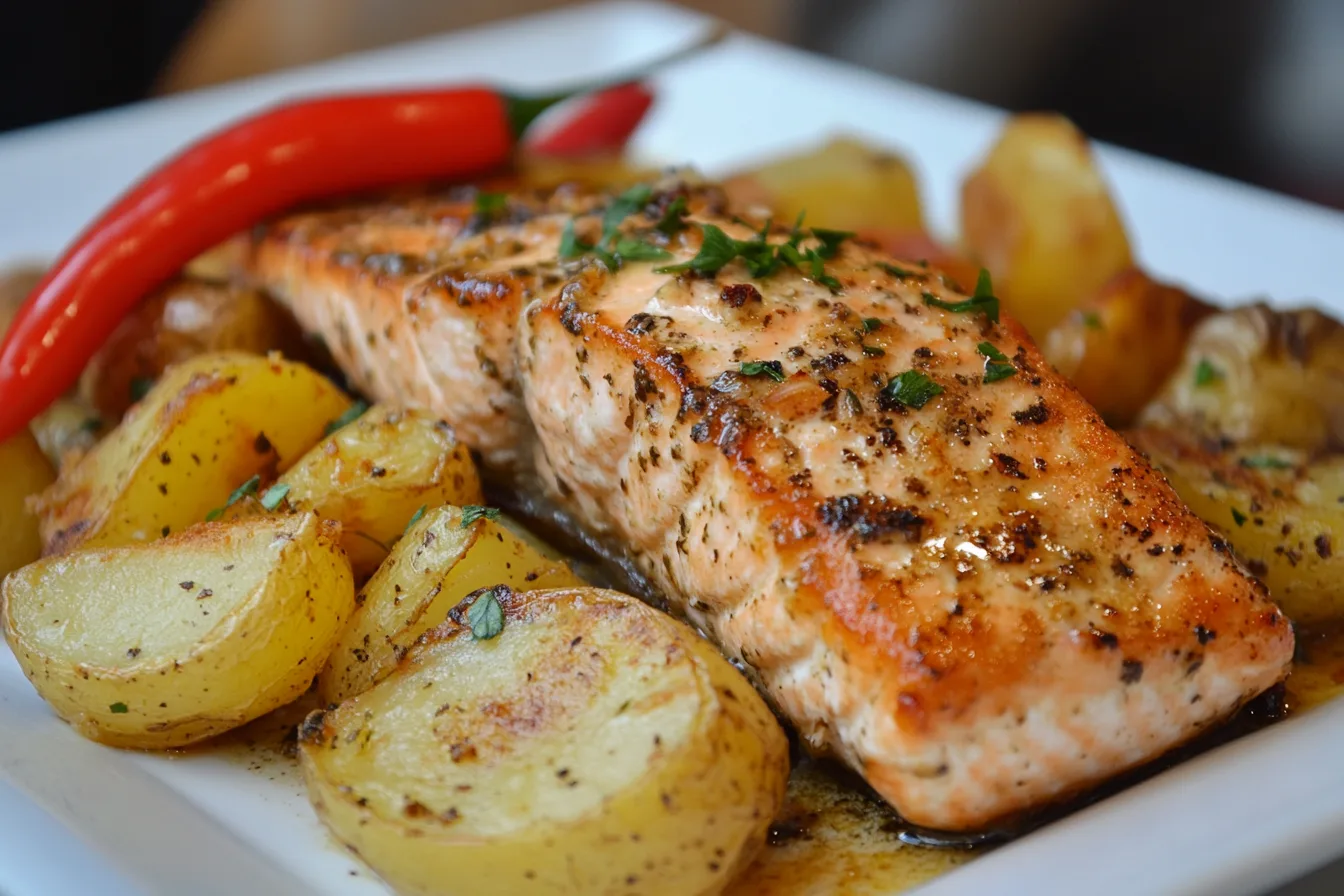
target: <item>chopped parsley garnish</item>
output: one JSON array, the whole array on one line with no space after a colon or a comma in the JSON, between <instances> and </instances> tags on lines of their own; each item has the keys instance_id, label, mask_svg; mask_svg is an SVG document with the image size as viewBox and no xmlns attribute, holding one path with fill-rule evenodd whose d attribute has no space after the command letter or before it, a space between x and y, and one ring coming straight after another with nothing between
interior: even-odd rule
<instances>
[{"instance_id":1,"label":"chopped parsley garnish","mask_svg":"<svg viewBox=\"0 0 1344 896\"><path fill-rule=\"evenodd\" d=\"M1292 469L1294 465L1289 461L1270 455L1255 455L1241 458L1239 462L1240 466L1251 469L1273 469L1277 470Z\"/></svg>"},{"instance_id":2,"label":"chopped parsley garnish","mask_svg":"<svg viewBox=\"0 0 1344 896\"><path fill-rule=\"evenodd\" d=\"M137 403L144 399L153 386L155 381L151 378L136 376L131 379L129 385L129 395L132 402Z\"/></svg>"},{"instance_id":3,"label":"chopped parsley garnish","mask_svg":"<svg viewBox=\"0 0 1344 896\"><path fill-rule=\"evenodd\" d=\"M881 390L880 397L884 400L916 409L921 408L936 396L944 392L944 388L922 373L914 370L908 370L890 379L886 387Z\"/></svg>"},{"instance_id":4,"label":"chopped parsley garnish","mask_svg":"<svg viewBox=\"0 0 1344 896\"><path fill-rule=\"evenodd\" d=\"M228 497L224 505L209 512L205 518L208 523L220 519L228 508L256 492L261 480L260 474L256 474L237 487Z\"/></svg>"},{"instance_id":5,"label":"chopped parsley garnish","mask_svg":"<svg viewBox=\"0 0 1344 896\"><path fill-rule=\"evenodd\" d=\"M1007 356L990 342L982 341L977 346L977 352L987 358L982 382L991 383L999 381L1015 374L1016 368L1009 362Z\"/></svg>"},{"instance_id":6,"label":"chopped parsley garnish","mask_svg":"<svg viewBox=\"0 0 1344 896\"><path fill-rule=\"evenodd\" d=\"M687 206L684 197L678 196L668 205L661 218L655 226L656 230L669 236L674 235L689 226L686 222Z\"/></svg>"},{"instance_id":7,"label":"chopped parsley garnish","mask_svg":"<svg viewBox=\"0 0 1344 896\"><path fill-rule=\"evenodd\" d=\"M1090 311L1082 313L1082 322L1086 328L1096 330L1103 330L1103 325L1100 316L1095 312Z\"/></svg>"},{"instance_id":8,"label":"chopped parsley garnish","mask_svg":"<svg viewBox=\"0 0 1344 896\"><path fill-rule=\"evenodd\" d=\"M110 711L115 714L123 714L128 713L129 710L127 704L122 702L111 703L109 707Z\"/></svg>"},{"instance_id":9,"label":"chopped parsley garnish","mask_svg":"<svg viewBox=\"0 0 1344 896\"><path fill-rule=\"evenodd\" d=\"M868 333L873 332L881 328L883 322L878 318L864 318L862 321L862 328L864 333Z\"/></svg>"},{"instance_id":10,"label":"chopped parsley garnish","mask_svg":"<svg viewBox=\"0 0 1344 896\"><path fill-rule=\"evenodd\" d=\"M1199 387L1206 387L1225 378L1222 371L1206 359L1201 359L1196 366L1194 373L1194 386Z\"/></svg>"},{"instance_id":11,"label":"chopped parsley garnish","mask_svg":"<svg viewBox=\"0 0 1344 896\"><path fill-rule=\"evenodd\" d=\"M478 595L467 611L467 618L474 640L492 640L501 633L504 626L504 611L493 589Z\"/></svg>"},{"instance_id":12,"label":"chopped parsley garnish","mask_svg":"<svg viewBox=\"0 0 1344 896\"><path fill-rule=\"evenodd\" d=\"M925 304L955 313L983 313L993 323L999 323L1000 304L999 299L994 296L988 270L981 269L972 298L958 302L947 302L927 291L922 294Z\"/></svg>"},{"instance_id":13,"label":"chopped parsley garnish","mask_svg":"<svg viewBox=\"0 0 1344 896\"><path fill-rule=\"evenodd\" d=\"M804 254L810 263L810 276L812 280L825 286L833 293L841 292L842 285L838 279L825 273L823 256L818 249L810 249Z\"/></svg>"},{"instance_id":14,"label":"chopped parsley garnish","mask_svg":"<svg viewBox=\"0 0 1344 896\"><path fill-rule=\"evenodd\" d=\"M623 260L636 261L649 261L660 260L671 257L671 253L650 243L631 237L622 237L617 240L614 250L614 254Z\"/></svg>"},{"instance_id":15,"label":"chopped parsley garnish","mask_svg":"<svg viewBox=\"0 0 1344 896\"><path fill-rule=\"evenodd\" d=\"M744 243L731 238L720 228L711 224L704 224L702 228L703 239L700 249L692 259L679 264L655 269L659 273L677 273L688 270L693 270L699 273L710 274L715 273L739 255L740 248Z\"/></svg>"},{"instance_id":16,"label":"chopped parsley garnish","mask_svg":"<svg viewBox=\"0 0 1344 896\"><path fill-rule=\"evenodd\" d=\"M482 518L492 521L498 520L502 512L497 508L475 505L467 505L462 508L461 528L466 528Z\"/></svg>"},{"instance_id":17,"label":"chopped parsley garnish","mask_svg":"<svg viewBox=\"0 0 1344 896\"><path fill-rule=\"evenodd\" d=\"M268 511L274 511L285 499L291 488L289 484L283 483L277 483L266 490L261 496L260 501L263 508Z\"/></svg>"},{"instance_id":18,"label":"chopped parsley garnish","mask_svg":"<svg viewBox=\"0 0 1344 896\"><path fill-rule=\"evenodd\" d=\"M505 193L491 192L480 192L475 196L474 213L487 222L494 221L506 211L509 199Z\"/></svg>"},{"instance_id":19,"label":"chopped parsley garnish","mask_svg":"<svg viewBox=\"0 0 1344 896\"><path fill-rule=\"evenodd\" d=\"M885 350L879 347L864 344L861 347L863 354L867 356L878 357L884 356L886 354Z\"/></svg>"},{"instance_id":20,"label":"chopped parsley garnish","mask_svg":"<svg viewBox=\"0 0 1344 896\"><path fill-rule=\"evenodd\" d=\"M618 262L612 253L594 244L589 243L577 237L574 226L574 222L572 218L566 225L562 233L558 254L562 260L572 260L588 255L594 255L611 270L615 270L618 266Z\"/></svg>"},{"instance_id":21,"label":"chopped parsley garnish","mask_svg":"<svg viewBox=\"0 0 1344 896\"><path fill-rule=\"evenodd\" d=\"M812 228L811 233L822 244L815 250L822 259L829 259L837 253L841 244L846 240L855 236L855 232L834 230L819 228Z\"/></svg>"},{"instance_id":22,"label":"chopped parsley garnish","mask_svg":"<svg viewBox=\"0 0 1344 896\"><path fill-rule=\"evenodd\" d=\"M1237 508L1231 508L1231 512L1233 519L1237 526L1243 526L1247 520L1247 516L1239 511Z\"/></svg>"},{"instance_id":23,"label":"chopped parsley garnish","mask_svg":"<svg viewBox=\"0 0 1344 896\"><path fill-rule=\"evenodd\" d=\"M769 377L776 382L781 382L786 378L780 361L749 361L740 363L739 372L745 376L755 376L764 375Z\"/></svg>"},{"instance_id":24,"label":"chopped parsley garnish","mask_svg":"<svg viewBox=\"0 0 1344 896\"><path fill-rule=\"evenodd\" d=\"M861 414L863 410L861 401L856 393L851 389L845 389L845 401L846 409L851 416L857 416Z\"/></svg>"},{"instance_id":25,"label":"chopped parsley garnish","mask_svg":"<svg viewBox=\"0 0 1344 896\"><path fill-rule=\"evenodd\" d=\"M350 408L337 418L328 423L324 431L324 437L329 436L353 422L364 414L369 409L369 405L361 399L352 404Z\"/></svg>"},{"instance_id":26,"label":"chopped parsley garnish","mask_svg":"<svg viewBox=\"0 0 1344 896\"><path fill-rule=\"evenodd\" d=\"M418 522L422 519L427 509L426 505L421 505L410 518L403 531L403 536Z\"/></svg>"},{"instance_id":27,"label":"chopped parsley garnish","mask_svg":"<svg viewBox=\"0 0 1344 896\"><path fill-rule=\"evenodd\" d=\"M877 266L882 270L894 277L904 280L909 278L923 276L917 273L886 262L878 262Z\"/></svg>"},{"instance_id":28,"label":"chopped parsley garnish","mask_svg":"<svg viewBox=\"0 0 1344 896\"><path fill-rule=\"evenodd\" d=\"M614 240L619 225L628 217L637 212L650 202L653 192L652 188L646 184L639 184L629 188L613 201L604 214L602 222L603 229L601 243L608 244Z\"/></svg>"}]
</instances>

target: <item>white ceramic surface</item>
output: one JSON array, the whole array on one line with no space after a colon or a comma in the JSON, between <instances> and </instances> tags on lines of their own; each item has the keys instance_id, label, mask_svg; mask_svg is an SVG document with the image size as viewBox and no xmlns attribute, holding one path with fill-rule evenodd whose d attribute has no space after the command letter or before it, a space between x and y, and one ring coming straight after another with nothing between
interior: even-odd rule
<instances>
[{"instance_id":1,"label":"white ceramic surface","mask_svg":"<svg viewBox=\"0 0 1344 896\"><path fill-rule=\"evenodd\" d=\"M241 760L217 755L161 756L117 752L83 741L50 715L5 650L0 649L0 890L13 896L92 893L374 894L386 891L326 839L291 776L276 766L250 771ZM1295 719L1201 757L955 871L925 887L928 894L1029 894L1252 893L1291 878L1344 851L1344 703ZM707 24L692 13L653 3L613 3L575 9L427 40L191 95L175 97L0 137L0 262L49 257L103 204L158 159L208 128L279 97L331 89L480 79L537 89L617 71L689 40ZM995 111L745 36L738 36L659 75L657 111L638 138L637 150L661 161L693 163L712 173L845 130L889 145L917 162L931 219L940 230L952 230L958 178L992 140L1002 115ZM1267 295L1286 302L1308 298L1344 314L1337 261L1344 253L1344 215L1119 150L1103 147L1101 153L1148 268L1225 301Z\"/></svg>"}]
</instances>

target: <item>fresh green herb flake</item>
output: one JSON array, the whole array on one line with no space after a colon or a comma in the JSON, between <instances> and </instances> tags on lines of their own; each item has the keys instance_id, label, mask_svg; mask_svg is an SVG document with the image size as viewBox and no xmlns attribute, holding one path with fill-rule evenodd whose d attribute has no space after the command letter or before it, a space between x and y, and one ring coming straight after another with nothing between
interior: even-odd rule
<instances>
[{"instance_id":1,"label":"fresh green herb flake","mask_svg":"<svg viewBox=\"0 0 1344 896\"><path fill-rule=\"evenodd\" d=\"M845 399L846 409L851 416L857 416L863 413L863 407L861 401L856 393L851 389L845 389Z\"/></svg>"},{"instance_id":2,"label":"fresh green herb flake","mask_svg":"<svg viewBox=\"0 0 1344 896\"><path fill-rule=\"evenodd\" d=\"M865 345L860 346L864 355L874 357L880 357L886 354L885 350L880 347L868 345Z\"/></svg>"},{"instance_id":3,"label":"fresh green herb flake","mask_svg":"<svg viewBox=\"0 0 1344 896\"><path fill-rule=\"evenodd\" d=\"M1100 317L1096 312L1083 312L1082 321L1086 328L1096 330L1101 330L1104 328Z\"/></svg>"},{"instance_id":4,"label":"fresh green herb flake","mask_svg":"<svg viewBox=\"0 0 1344 896\"><path fill-rule=\"evenodd\" d=\"M127 704L122 702L111 703L109 707L110 711L115 714L124 714L129 712Z\"/></svg>"},{"instance_id":5,"label":"fresh green herb flake","mask_svg":"<svg viewBox=\"0 0 1344 896\"><path fill-rule=\"evenodd\" d=\"M597 258L610 270L616 270L619 266L619 262L615 255L597 245L591 244L577 237L574 228L574 221L572 218L566 225L562 233L558 254L562 260L573 260L587 255L591 255Z\"/></svg>"},{"instance_id":6,"label":"fresh green herb flake","mask_svg":"<svg viewBox=\"0 0 1344 896\"><path fill-rule=\"evenodd\" d=\"M650 243L631 237L622 237L617 240L614 249L614 254L624 261L651 261L665 259L671 257L671 253Z\"/></svg>"},{"instance_id":7,"label":"fresh green herb flake","mask_svg":"<svg viewBox=\"0 0 1344 896\"><path fill-rule=\"evenodd\" d=\"M461 528L466 528L482 518L492 521L498 520L502 512L497 508L475 505L467 505L462 508Z\"/></svg>"},{"instance_id":8,"label":"fresh green herb flake","mask_svg":"<svg viewBox=\"0 0 1344 896\"><path fill-rule=\"evenodd\" d=\"M991 295L980 295L981 285L984 281L983 276L981 282L977 284L976 293L972 298L958 302L948 302L940 299L932 293L926 291L922 293L924 304L954 313L983 313L992 323L998 323L1000 310L999 300Z\"/></svg>"},{"instance_id":9,"label":"fresh green herb flake","mask_svg":"<svg viewBox=\"0 0 1344 896\"><path fill-rule=\"evenodd\" d=\"M1206 387L1216 382L1223 380L1224 375L1221 370L1206 359L1201 359L1196 366L1194 373L1194 386L1199 387Z\"/></svg>"},{"instance_id":10,"label":"fresh green herb flake","mask_svg":"<svg viewBox=\"0 0 1344 896\"><path fill-rule=\"evenodd\" d=\"M908 370L890 379L887 385L879 394L885 400L916 409L921 408L936 396L944 392L944 388L922 373L914 370Z\"/></svg>"},{"instance_id":11,"label":"fresh green herb flake","mask_svg":"<svg viewBox=\"0 0 1344 896\"><path fill-rule=\"evenodd\" d=\"M629 188L613 201L604 214L602 222L602 244L608 245L614 240L619 225L627 218L648 204L653 194L652 188L646 184L639 184Z\"/></svg>"},{"instance_id":12,"label":"fresh green herb flake","mask_svg":"<svg viewBox=\"0 0 1344 896\"><path fill-rule=\"evenodd\" d=\"M977 346L977 352L990 360L1004 362L1008 361L1007 355L1005 355L991 343L986 341L981 341Z\"/></svg>"},{"instance_id":13,"label":"fresh green herb flake","mask_svg":"<svg viewBox=\"0 0 1344 896\"><path fill-rule=\"evenodd\" d=\"M878 261L877 265L879 268L895 278L903 280L923 276L915 272L911 271L893 264Z\"/></svg>"},{"instance_id":14,"label":"fresh green herb flake","mask_svg":"<svg viewBox=\"0 0 1344 896\"><path fill-rule=\"evenodd\" d=\"M357 400L342 415L328 423L324 431L324 437L329 436L355 421L369 409L369 405L361 400Z\"/></svg>"},{"instance_id":15,"label":"fresh green herb flake","mask_svg":"<svg viewBox=\"0 0 1344 896\"><path fill-rule=\"evenodd\" d=\"M264 509L268 511L274 511L285 499L291 489L290 485L285 483L277 483L266 490L260 498L260 502Z\"/></svg>"},{"instance_id":16,"label":"fresh green herb flake","mask_svg":"<svg viewBox=\"0 0 1344 896\"><path fill-rule=\"evenodd\" d=\"M212 522L221 518L227 509L246 497L255 493L259 486L261 479L260 474L255 474L235 489L228 497L224 505L209 512L206 517L206 522Z\"/></svg>"},{"instance_id":17,"label":"fresh green herb flake","mask_svg":"<svg viewBox=\"0 0 1344 896\"><path fill-rule=\"evenodd\" d=\"M403 531L403 536L417 523L422 519L427 509L427 505L421 505L410 518Z\"/></svg>"},{"instance_id":18,"label":"fresh green herb flake","mask_svg":"<svg viewBox=\"0 0 1344 896\"><path fill-rule=\"evenodd\" d=\"M494 221L507 210L508 198L506 194L495 192L481 192L476 195L474 205L474 213L486 221Z\"/></svg>"},{"instance_id":19,"label":"fresh green herb flake","mask_svg":"<svg viewBox=\"0 0 1344 896\"><path fill-rule=\"evenodd\" d=\"M740 363L739 372L745 376L756 376L763 375L767 376L776 382L781 382L786 378L781 363L777 361L749 361Z\"/></svg>"},{"instance_id":20,"label":"fresh green herb flake","mask_svg":"<svg viewBox=\"0 0 1344 896\"><path fill-rule=\"evenodd\" d=\"M738 256L740 243L727 235L721 228L710 224L706 224L701 227L703 236L701 247L694 258L682 263L657 269L658 273L675 273L690 270L706 274L714 274Z\"/></svg>"},{"instance_id":21,"label":"fresh green herb flake","mask_svg":"<svg viewBox=\"0 0 1344 896\"><path fill-rule=\"evenodd\" d=\"M654 229L669 236L674 235L689 226L685 220L687 213L687 206L685 198L678 196L669 204Z\"/></svg>"},{"instance_id":22,"label":"fresh green herb flake","mask_svg":"<svg viewBox=\"0 0 1344 896\"><path fill-rule=\"evenodd\" d=\"M864 333L870 333L879 330L882 326L882 320L878 318L873 318L871 317L862 319L862 329Z\"/></svg>"},{"instance_id":23,"label":"fresh green herb flake","mask_svg":"<svg viewBox=\"0 0 1344 896\"><path fill-rule=\"evenodd\" d=\"M136 376L131 379L129 385L129 395L132 402L137 403L144 399L152 388L155 381L151 378Z\"/></svg>"},{"instance_id":24,"label":"fresh green herb flake","mask_svg":"<svg viewBox=\"0 0 1344 896\"><path fill-rule=\"evenodd\" d=\"M103 423L101 419L97 417L91 417L85 419L80 426L81 431L86 433L95 434L101 430Z\"/></svg>"},{"instance_id":25,"label":"fresh green herb flake","mask_svg":"<svg viewBox=\"0 0 1344 896\"><path fill-rule=\"evenodd\" d=\"M856 235L855 232L834 230L819 228L812 228L811 233L821 244L816 251L821 258L826 259L834 257L837 253L841 244Z\"/></svg>"},{"instance_id":26,"label":"fresh green herb flake","mask_svg":"<svg viewBox=\"0 0 1344 896\"><path fill-rule=\"evenodd\" d=\"M1239 462L1240 466L1251 469L1272 469L1277 470L1292 469L1295 464L1281 458L1270 455L1257 455L1241 458Z\"/></svg>"},{"instance_id":27,"label":"fresh green herb flake","mask_svg":"<svg viewBox=\"0 0 1344 896\"><path fill-rule=\"evenodd\" d=\"M469 608L467 614L468 623L471 629L473 638L477 640L486 640L493 639L501 633L504 626L504 611L493 589L478 595Z\"/></svg>"},{"instance_id":28,"label":"fresh green herb flake","mask_svg":"<svg viewBox=\"0 0 1344 896\"><path fill-rule=\"evenodd\" d=\"M986 363L985 370L982 379L984 383L994 383L1012 376L1016 373L1016 368L1011 364L991 361Z\"/></svg>"},{"instance_id":29,"label":"fresh green herb flake","mask_svg":"<svg viewBox=\"0 0 1344 896\"><path fill-rule=\"evenodd\" d=\"M1243 526L1249 517L1242 513L1236 508L1231 508L1231 513L1234 521L1237 526Z\"/></svg>"}]
</instances>

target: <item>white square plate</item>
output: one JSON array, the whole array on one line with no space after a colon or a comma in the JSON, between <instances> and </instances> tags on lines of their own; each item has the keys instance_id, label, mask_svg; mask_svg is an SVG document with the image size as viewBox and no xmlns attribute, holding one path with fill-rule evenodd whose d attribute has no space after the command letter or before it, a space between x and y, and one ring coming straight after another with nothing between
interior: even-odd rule
<instances>
[{"instance_id":1,"label":"white square plate","mask_svg":"<svg viewBox=\"0 0 1344 896\"><path fill-rule=\"evenodd\" d=\"M47 711L6 651L0 651L0 892L13 894L122 893L372 894L386 891L328 840L291 776L274 767L258 773L219 755L166 756L118 752L83 741ZM1089 896L1147 893L1237 894L1260 891L1323 863L1344 848L1344 702L1296 718L1202 756L954 871L926 886L928 894L1088 892ZM201 132L277 98L338 88L483 80L527 89L614 73L690 40L707 25L702 17L657 3L612 3L575 9L436 38L190 95L179 96L0 137L0 262L50 257L103 205L150 165ZM916 161L934 227L951 232L957 182L993 138L1002 116L998 112L749 37L738 36L658 76L659 106L637 141L637 151L667 162L689 162L713 173L844 130L890 146ZM1226 300L1270 295L1284 301L1314 300L1342 315L1338 260L1344 256L1344 216L1117 149L1102 147L1099 152L1131 226L1139 257L1151 271Z\"/></svg>"}]
</instances>

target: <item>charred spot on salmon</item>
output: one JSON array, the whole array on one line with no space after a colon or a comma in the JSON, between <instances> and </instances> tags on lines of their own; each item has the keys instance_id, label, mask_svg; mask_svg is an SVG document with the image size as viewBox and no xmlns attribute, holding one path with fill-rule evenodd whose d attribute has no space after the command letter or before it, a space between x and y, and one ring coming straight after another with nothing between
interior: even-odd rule
<instances>
[{"instance_id":1,"label":"charred spot on salmon","mask_svg":"<svg viewBox=\"0 0 1344 896\"><path fill-rule=\"evenodd\" d=\"M629 318L624 327L626 331L636 335L643 335L652 331L657 326L657 319L654 315L644 312L637 312Z\"/></svg>"},{"instance_id":2,"label":"charred spot on salmon","mask_svg":"<svg viewBox=\"0 0 1344 896\"><path fill-rule=\"evenodd\" d=\"M642 362L636 362L633 366L633 380L635 397L638 402L646 404L655 396L661 398L662 394L657 385Z\"/></svg>"},{"instance_id":3,"label":"charred spot on salmon","mask_svg":"<svg viewBox=\"0 0 1344 896\"><path fill-rule=\"evenodd\" d=\"M723 302L731 307L739 308L750 302L762 303L762 297L759 291L754 285L747 283L740 283L727 286L721 291L720 298Z\"/></svg>"},{"instance_id":4,"label":"charred spot on salmon","mask_svg":"<svg viewBox=\"0 0 1344 896\"><path fill-rule=\"evenodd\" d=\"M821 358L815 359L810 363L811 368L818 371L828 373L832 372L840 367L850 363L851 359L842 352L837 351L827 354Z\"/></svg>"},{"instance_id":5,"label":"charred spot on salmon","mask_svg":"<svg viewBox=\"0 0 1344 896\"><path fill-rule=\"evenodd\" d=\"M866 543L896 532L901 533L909 543L920 541L927 520L911 506L896 504L886 497L866 493L862 495L845 495L827 499L818 505L818 516L823 524L837 532L850 531L862 542Z\"/></svg>"},{"instance_id":6,"label":"charred spot on salmon","mask_svg":"<svg viewBox=\"0 0 1344 896\"><path fill-rule=\"evenodd\" d=\"M1143 663L1138 660L1126 658L1122 661L1120 681L1125 684L1134 684L1141 680L1143 673Z\"/></svg>"},{"instance_id":7,"label":"charred spot on salmon","mask_svg":"<svg viewBox=\"0 0 1344 896\"><path fill-rule=\"evenodd\" d=\"M575 336L582 335L582 315L577 302L570 300L563 303L560 310L560 323L565 330Z\"/></svg>"},{"instance_id":8,"label":"charred spot on salmon","mask_svg":"<svg viewBox=\"0 0 1344 896\"><path fill-rule=\"evenodd\" d=\"M1113 633L1090 627L1089 628L1089 633L1097 647L1107 649L1116 649L1119 645L1119 637Z\"/></svg>"},{"instance_id":9,"label":"charred spot on salmon","mask_svg":"<svg viewBox=\"0 0 1344 896\"><path fill-rule=\"evenodd\" d=\"M1195 626L1194 631L1196 637L1200 645L1206 645L1217 637L1216 632L1200 624Z\"/></svg>"},{"instance_id":10,"label":"charred spot on salmon","mask_svg":"<svg viewBox=\"0 0 1344 896\"><path fill-rule=\"evenodd\" d=\"M1118 576L1124 578L1131 578L1134 574L1134 569L1130 566L1121 558L1117 556L1113 560L1111 566L1112 572Z\"/></svg>"},{"instance_id":11,"label":"charred spot on salmon","mask_svg":"<svg viewBox=\"0 0 1344 896\"><path fill-rule=\"evenodd\" d=\"M994 466L1001 474L1015 479L1024 480L1028 478L1026 474L1021 471L1021 465L1019 461L1011 456L1004 453L996 453L994 456Z\"/></svg>"},{"instance_id":12,"label":"charred spot on salmon","mask_svg":"<svg viewBox=\"0 0 1344 896\"><path fill-rule=\"evenodd\" d=\"M1045 423L1049 418L1050 412L1042 399L1039 399L1025 410L1013 412L1012 417L1018 424L1025 425L1030 424L1037 425Z\"/></svg>"}]
</instances>

